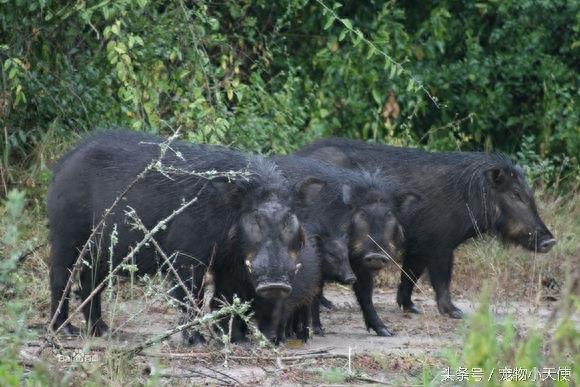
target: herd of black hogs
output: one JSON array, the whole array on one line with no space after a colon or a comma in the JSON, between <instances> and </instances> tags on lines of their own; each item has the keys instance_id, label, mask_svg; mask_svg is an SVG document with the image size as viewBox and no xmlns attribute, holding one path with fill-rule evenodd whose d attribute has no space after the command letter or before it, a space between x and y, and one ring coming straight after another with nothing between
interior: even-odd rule
<instances>
[{"instance_id":1,"label":"herd of black hogs","mask_svg":"<svg viewBox=\"0 0 580 387\"><path fill-rule=\"evenodd\" d=\"M145 236L127 216L129 208L149 231L193 197L198 200L173 218L133 258L139 275L165 273L177 283L170 294L183 311L200 307L210 277L213 294L212 309L220 306L219 300L232 301L235 296L251 303L255 322L267 338L280 343L292 335L305 340L313 333L323 334L320 315L324 284L331 281L351 285L361 309L365 326L381 337L394 334L383 322L373 306L373 277L392 260L403 263L396 301L404 312L421 313L411 299L415 282L427 270L440 314L460 319L463 312L452 303L450 290L454 248L471 238L488 232L533 251L546 252L557 242L538 214L533 194L520 168L503 155L475 152L434 152L333 138L319 140L288 156L256 156L225 147L173 141L141 133L120 130L100 132L84 139L53 166L54 177L47 196L51 247L50 274L52 321L50 328L71 335L79 332L69 321L70 275L80 252L98 223L105 218L84 257L78 280L80 301L93 297L83 308L89 334L102 335L109 328L102 318L99 284ZM228 329L234 342L244 340L250 328L238 317ZM186 338L191 344L204 340L199 333ZM155 165L136 179L148 166Z\"/></svg>"}]
</instances>

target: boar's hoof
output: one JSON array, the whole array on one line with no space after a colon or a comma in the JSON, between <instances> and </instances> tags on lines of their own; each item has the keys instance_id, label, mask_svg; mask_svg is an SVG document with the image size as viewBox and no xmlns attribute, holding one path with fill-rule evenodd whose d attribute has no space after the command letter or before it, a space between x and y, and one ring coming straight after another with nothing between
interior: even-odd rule
<instances>
[{"instance_id":1,"label":"boar's hoof","mask_svg":"<svg viewBox=\"0 0 580 387\"><path fill-rule=\"evenodd\" d=\"M106 323L103 321L99 319L89 330L90 334L94 336L99 337L103 336L109 329Z\"/></svg>"},{"instance_id":2,"label":"boar's hoof","mask_svg":"<svg viewBox=\"0 0 580 387\"><path fill-rule=\"evenodd\" d=\"M67 323L61 330L62 334L66 336L78 336L80 333L80 329L70 323Z\"/></svg>"},{"instance_id":3,"label":"boar's hoof","mask_svg":"<svg viewBox=\"0 0 580 387\"><path fill-rule=\"evenodd\" d=\"M324 296L320 298L320 305L324 307L329 310L331 310L335 309L335 305L329 300L325 297Z\"/></svg>"},{"instance_id":4,"label":"boar's hoof","mask_svg":"<svg viewBox=\"0 0 580 387\"><path fill-rule=\"evenodd\" d=\"M446 315L452 318L457 319L462 319L463 317L463 312L458 308L452 305L450 307L442 308L440 306L439 310L442 315Z\"/></svg>"},{"instance_id":5,"label":"boar's hoof","mask_svg":"<svg viewBox=\"0 0 580 387\"><path fill-rule=\"evenodd\" d=\"M394 333L390 331L387 327L379 327L374 329L377 335L380 336L385 337L389 337L394 336Z\"/></svg>"},{"instance_id":6,"label":"boar's hoof","mask_svg":"<svg viewBox=\"0 0 580 387\"><path fill-rule=\"evenodd\" d=\"M438 300L438 311L439 309L440 314L449 316L450 317L456 319L462 319L463 317L463 312L458 308L448 299L443 298L443 299Z\"/></svg>"},{"instance_id":7,"label":"boar's hoof","mask_svg":"<svg viewBox=\"0 0 580 387\"><path fill-rule=\"evenodd\" d=\"M286 342L286 338L285 336L279 337L281 336L277 336L269 339L275 346L278 346L285 343Z\"/></svg>"},{"instance_id":8,"label":"boar's hoof","mask_svg":"<svg viewBox=\"0 0 580 387\"><path fill-rule=\"evenodd\" d=\"M325 332L321 325L317 325L319 326L314 326L313 329L314 334L318 336L325 336Z\"/></svg>"},{"instance_id":9,"label":"boar's hoof","mask_svg":"<svg viewBox=\"0 0 580 387\"><path fill-rule=\"evenodd\" d=\"M304 342L306 344L310 337L310 329L308 328L303 330L297 334L297 338Z\"/></svg>"},{"instance_id":10,"label":"boar's hoof","mask_svg":"<svg viewBox=\"0 0 580 387\"><path fill-rule=\"evenodd\" d=\"M451 310L451 311L447 313L449 317L456 319L462 319L463 317L463 313L460 309L456 308L457 309Z\"/></svg>"},{"instance_id":11,"label":"boar's hoof","mask_svg":"<svg viewBox=\"0 0 580 387\"><path fill-rule=\"evenodd\" d=\"M422 314L420 313L422 313L417 307L416 305L412 303L412 304L406 306L402 306L402 309L404 313Z\"/></svg>"}]
</instances>

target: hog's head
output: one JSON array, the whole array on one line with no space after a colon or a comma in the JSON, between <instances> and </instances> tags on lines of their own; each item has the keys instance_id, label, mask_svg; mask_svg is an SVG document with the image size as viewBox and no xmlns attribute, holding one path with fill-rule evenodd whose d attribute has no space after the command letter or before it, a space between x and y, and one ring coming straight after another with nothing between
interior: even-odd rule
<instances>
[{"instance_id":1,"label":"hog's head","mask_svg":"<svg viewBox=\"0 0 580 387\"><path fill-rule=\"evenodd\" d=\"M541 252L548 252L557 241L539 216L533 194L527 182L521 169L517 167L506 166L487 169L484 173L486 183L489 187L491 208L494 220L493 228L496 233L506 240L517 244L529 250Z\"/></svg>"},{"instance_id":2,"label":"hog's head","mask_svg":"<svg viewBox=\"0 0 580 387\"><path fill-rule=\"evenodd\" d=\"M378 182L375 175L373 183L352 187L347 185L343 186L343 200L351 207L352 215L349 227L349 247L351 259L361 260L364 266L372 270L378 270L386 266L390 260L398 260L403 253L406 241L404 230L399 220L400 214L404 212L412 211L416 204L420 199L420 195L413 191L400 191L386 182Z\"/></svg>"}]
</instances>

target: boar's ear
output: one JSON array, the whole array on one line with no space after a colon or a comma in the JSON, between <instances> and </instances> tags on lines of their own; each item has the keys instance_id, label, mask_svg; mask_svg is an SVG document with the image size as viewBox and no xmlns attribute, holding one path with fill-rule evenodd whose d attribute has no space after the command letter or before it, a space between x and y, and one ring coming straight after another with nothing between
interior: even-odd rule
<instances>
[{"instance_id":1,"label":"boar's ear","mask_svg":"<svg viewBox=\"0 0 580 387\"><path fill-rule=\"evenodd\" d=\"M399 213L409 213L413 211L422 200L422 196L419 192L412 190L405 191L401 191L396 194L395 199L397 209Z\"/></svg>"},{"instance_id":2,"label":"boar's ear","mask_svg":"<svg viewBox=\"0 0 580 387\"><path fill-rule=\"evenodd\" d=\"M303 226L301 225L300 225L297 232L296 237L291 243L290 245L290 249L297 253L304 248L304 247L306 243L306 234Z\"/></svg>"},{"instance_id":3,"label":"boar's ear","mask_svg":"<svg viewBox=\"0 0 580 387\"><path fill-rule=\"evenodd\" d=\"M323 181L314 177L308 177L303 180L298 189L298 195L300 200L304 203L308 205L312 205L313 204L321 199L321 191L327 183Z\"/></svg>"},{"instance_id":4,"label":"boar's ear","mask_svg":"<svg viewBox=\"0 0 580 387\"><path fill-rule=\"evenodd\" d=\"M351 205L352 203L352 188L350 185L344 184L342 186L342 197L343 203L347 205Z\"/></svg>"},{"instance_id":5,"label":"boar's ear","mask_svg":"<svg viewBox=\"0 0 580 387\"><path fill-rule=\"evenodd\" d=\"M492 187L497 188L503 185L506 181L506 173L504 169L502 168L493 168L486 170L484 173L487 180L490 183Z\"/></svg>"}]
</instances>

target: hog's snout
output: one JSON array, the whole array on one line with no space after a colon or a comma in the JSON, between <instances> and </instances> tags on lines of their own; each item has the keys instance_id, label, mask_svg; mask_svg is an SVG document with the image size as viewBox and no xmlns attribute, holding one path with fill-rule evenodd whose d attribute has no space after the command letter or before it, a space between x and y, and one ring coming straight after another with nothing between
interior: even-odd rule
<instances>
[{"instance_id":1,"label":"hog's snout","mask_svg":"<svg viewBox=\"0 0 580 387\"><path fill-rule=\"evenodd\" d=\"M381 269L387 265L389 261L389 259L386 255L378 253L368 253L370 254L366 254L363 258L363 263L366 267L370 269L377 270Z\"/></svg>"},{"instance_id":2,"label":"hog's snout","mask_svg":"<svg viewBox=\"0 0 580 387\"><path fill-rule=\"evenodd\" d=\"M542 253L545 253L549 251L556 243L557 242L555 238L550 235L551 236L547 236L540 241L538 243L538 251Z\"/></svg>"},{"instance_id":3,"label":"hog's snout","mask_svg":"<svg viewBox=\"0 0 580 387\"><path fill-rule=\"evenodd\" d=\"M283 282L270 282L266 283L260 284L256 287L256 292L258 296L269 299L284 298L288 296L292 290L292 286L287 283Z\"/></svg>"}]
</instances>

